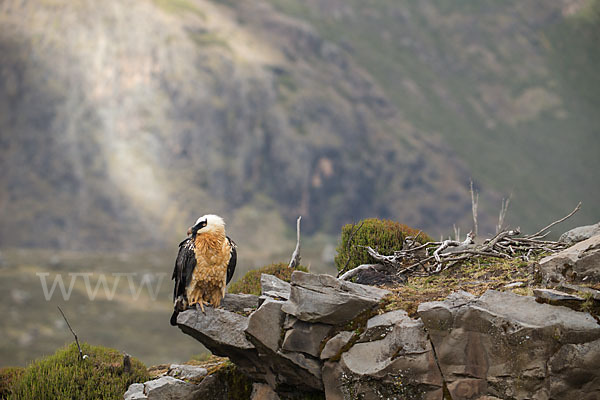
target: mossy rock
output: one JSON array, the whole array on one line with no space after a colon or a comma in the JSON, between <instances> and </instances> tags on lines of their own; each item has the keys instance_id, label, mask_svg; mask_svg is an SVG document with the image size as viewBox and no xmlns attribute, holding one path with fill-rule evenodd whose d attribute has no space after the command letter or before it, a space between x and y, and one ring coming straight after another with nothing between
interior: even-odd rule
<instances>
[{"instance_id":1,"label":"mossy rock","mask_svg":"<svg viewBox=\"0 0 600 400\"><path fill-rule=\"evenodd\" d=\"M295 268L289 268L287 263L274 263L257 269L248 271L242 278L231 285L228 290L229 293L243 293L248 294L261 295L261 289L260 280L261 274L269 274L287 282L291 281L291 275L293 271L298 270L308 272L307 268L301 265Z\"/></svg>"},{"instance_id":2,"label":"mossy rock","mask_svg":"<svg viewBox=\"0 0 600 400\"><path fill-rule=\"evenodd\" d=\"M341 242L337 249L337 254L335 258L335 264L339 272L346 266L346 270L354 268L362 264L374 263L375 261L362 246L369 246L376 250L381 254L390 255L395 251L401 249L405 238L408 236L417 237L417 241L421 243L425 243L433 240L430 236L421 231L391 220L371 218L372 219L366 219L356 224L347 224L342 227Z\"/></svg>"},{"instance_id":3,"label":"mossy rock","mask_svg":"<svg viewBox=\"0 0 600 400\"><path fill-rule=\"evenodd\" d=\"M131 372L125 372L122 365L123 354L116 350L99 346L82 344L82 352L89 356L83 360L79 360L79 354L76 344L74 343L57 351L54 355L35 361L26 368L12 386L12 393L8 396L9 400L34 399L38 400L105 399L120 400L130 384L149 380L149 375L145 366L140 361L131 358Z\"/></svg>"}]
</instances>

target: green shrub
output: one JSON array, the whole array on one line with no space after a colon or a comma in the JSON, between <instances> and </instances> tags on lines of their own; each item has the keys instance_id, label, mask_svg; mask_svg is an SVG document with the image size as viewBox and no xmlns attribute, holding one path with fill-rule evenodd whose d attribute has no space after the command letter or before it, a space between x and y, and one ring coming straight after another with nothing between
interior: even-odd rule
<instances>
[{"instance_id":1,"label":"green shrub","mask_svg":"<svg viewBox=\"0 0 600 400\"><path fill-rule=\"evenodd\" d=\"M0 399L5 399L9 396L12 391L13 386L20 378L24 372L24 368L18 367L6 367L4 368L0 368Z\"/></svg>"},{"instance_id":2,"label":"green shrub","mask_svg":"<svg viewBox=\"0 0 600 400\"><path fill-rule=\"evenodd\" d=\"M131 358L131 371L127 373L123 371L123 354L116 350L82 343L82 350L89 357L80 361L77 347L74 343L64 348L59 350L53 355L34 362L25 369L21 377L13 386L9 400L23 399L50 400L122 399L125 392L131 383L147 381L149 377L146 367L139 361Z\"/></svg>"},{"instance_id":3,"label":"green shrub","mask_svg":"<svg viewBox=\"0 0 600 400\"><path fill-rule=\"evenodd\" d=\"M288 267L288 264L282 263L274 263L257 269L248 271L242 278L231 285L228 290L229 293L242 293L260 295L261 293L260 278L262 273L273 275L282 280L289 282L291 278L291 275L294 270L298 270L308 272L307 268L301 265L294 269Z\"/></svg>"},{"instance_id":4,"label":"green shrub","mask_svg":"<svg viewBox=\"0 0 600 400\"><path fill-rule=\"evenodd\" d=\"M400 250L406 236L411 236L415 237L420 231L397 222L373 218L366 219L356 224L348 224L342 227L341 242L337 249L337 254L335 258L335 264L339 272L347 265L347 270L354 268L362 264L375 263L374 259L370 257L365 249L358 246L370 246L376 250L381 254L390 255L396 250ZM425 243L429 241L434 241L426 233L421 233L418 238L419 243Z\"/></svg>"}]
</instances>

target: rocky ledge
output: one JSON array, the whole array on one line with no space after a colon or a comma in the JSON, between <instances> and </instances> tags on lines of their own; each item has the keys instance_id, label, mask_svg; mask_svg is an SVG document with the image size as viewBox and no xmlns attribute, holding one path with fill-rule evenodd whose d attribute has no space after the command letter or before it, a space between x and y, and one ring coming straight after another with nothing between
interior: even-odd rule
<instances>
[{"instance_id":1,"label":"rocky ledge","mask_svg":"<svg viewBox=\"0 0 600 400\"><path fill-rule=\"evenodd\" d=\"M220 309L206 308L205 313L189 309L179 315L177 322L180 329L198 340L216 355L227 357L256 384L252 399L305 398L309 394L324 395L328 399L526 399L600 399L600 325L593 315L563 305L583 300L556 290L537 290L534 297L490 290L478 297L466 292L455 292L444 300L419 304L416 318L411 318L403 309L384 312L389 292L383 289L342 281L328 275L316 275L295 271L289 284L269 275L261 276L262 296L228 294ZM600 276L600 263L595 262L600 237L595 237L538 264L542 282L556 282L555 288L583 288L575 277L596 281ZM586 287L590 301L598 301L600 292ZM194 391L181 382L177 382L177 390ZM151 388L137 385L135 391L149 393ZM580 259L586 264L579 269Z\"/></svg>"},{"instance_id":2,"label":"rocky ledge","mask_svg":"<svg viewBox=\"0 0 600 400\"><path fill-rule=\"evenodd\" d=\"M228 308L206 309L205 313L189 310L179 315L178 324L181 330L199 340L215 354L228 357L253 380L266 383L283 398L293 396L299 392L324 392L327 399L420 399L443 399L445 389L453 399L496 398L584 398L600 394L600 324L589 314L565 307L538 303L535 298L491 290L478 297L465 292L454 293L444 301L424 303L419 306L417 319L410 318L403 309L383 313L380 308L388 292L381 289L341 281L331 276L294 272L290 285L270 275L262 275L263 295L252 300L245 296L245 305L254 304L256 309L247 315L250 307L239 308L242 295L227 295Z\"/></svg>"}]
</instances>

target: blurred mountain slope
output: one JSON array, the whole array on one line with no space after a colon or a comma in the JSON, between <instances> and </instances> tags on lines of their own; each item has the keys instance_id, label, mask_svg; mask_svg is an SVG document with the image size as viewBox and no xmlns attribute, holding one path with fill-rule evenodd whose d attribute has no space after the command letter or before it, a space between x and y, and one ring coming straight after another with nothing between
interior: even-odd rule
<instances>
[{"instance_id":1,"label":"blurred mountain slope","mask_svg":"<svg viewBox=\"0 0 600 400\"><path fill-rule=\"evenodd\" d=\"M239 236L252 236L257 245L270 246L264 238L282 235L298 214L305 216L305 231L338 232L340 224L375 215L400 219L405 223L437 232L470 217L465 189L469 176L462 162L434 135L422 135L386 96L372 78L337 44L323 39L310 25L279 13L264 2L242 2L234 6L198 0L117 1L9 0L0 3L0 184L0 245L74 249L122 249L173 244L192 220L206 212L222 213Z\"/></svg>"},{"instance_id":2,"label":"blurred mountain slope","mask_svg":"<svg viewBox=\"0 0 600 400\"><path fill-rule=\"evenodd\" d=\"M527 230L535 229L554 216L563 215L581 200L584 204L583 210L571 221L575 225L600 220L598 173L600 166L600 113L600 77L597 72L600 65L600 0L459 1L429 0L414 2L346 0L269 0L279 11L310 22L326 38L339 44L370 73L405 117L421 132L441 134L471 170L474 177L502 193L514 193L508 221Z\"/></svg>"}]
</instances>

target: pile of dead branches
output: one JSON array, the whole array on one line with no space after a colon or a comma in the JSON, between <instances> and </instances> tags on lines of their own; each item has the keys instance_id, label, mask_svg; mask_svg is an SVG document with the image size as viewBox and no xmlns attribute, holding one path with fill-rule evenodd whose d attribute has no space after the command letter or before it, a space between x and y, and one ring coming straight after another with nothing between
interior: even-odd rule
<instances>
[{"instance_id":1,"label":"pile of dead branches","mask_svg":"<svg viewBox=\"0 0 600 400\"><path fill-rule=\"evenodd\" d=\"M361 246L380 264L362 265L342 274L339 278L347 280L355 276L362 271L373 269L377 271L404 277L413 275L424 276L436 274L458 264L477 257L486 257L504 259L520 259L528 262L533 256L557 252L567 247L565 243L545 239L550 232L550 228L568 219L580 209L581 203L568 215L550 224L533 234L521 235L520 229L502 229L503 213L506 214L507 202L500 214L500 219L496 235L479 244L475 244L475 234L470 231L465 240L447 240L422 244L417 241L419 235L405 239L401 250L396 251L391 255L380 254L374 249L368 246ZM474 201L473 215L475 231L477 226L476 217L476 202Z\"/></svg>"}]
</instances>

